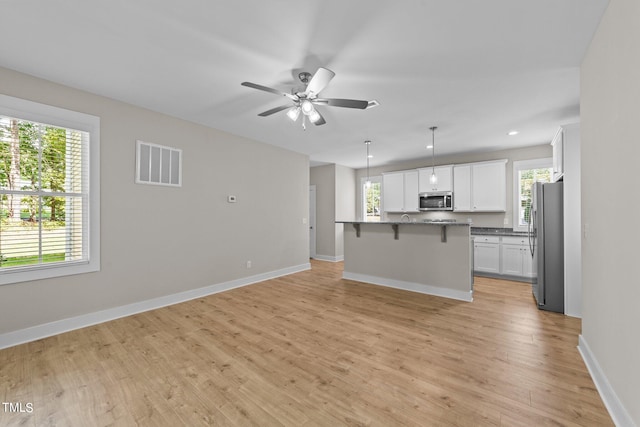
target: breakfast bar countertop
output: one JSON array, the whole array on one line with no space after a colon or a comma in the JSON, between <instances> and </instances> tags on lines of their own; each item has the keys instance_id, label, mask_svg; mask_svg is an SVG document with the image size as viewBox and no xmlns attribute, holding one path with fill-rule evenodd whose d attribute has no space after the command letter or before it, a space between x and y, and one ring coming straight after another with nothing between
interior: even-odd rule
<instances>
[{"instance_id":1,"label":"breakfast bar countertop","mask_svg":"<svg viewBox=\"0 0 640 427\"><path fill-rule=\"evenodd\" d=\"M481 227L471 227L471 235L481 235L504 236L527 236L528 234L527 232L519 231L515 231L511 228L503 228Z\"/></svg>"},{"instance_id":2,"label":"breakfast bar countertop","mask_svg":"<svg viewBox=\"0 0 640 427\"><path fill-rule=\"evenodd\" d=\"M433 220L427 221L414 221L410 222L394 221L381 221L377 222L367 221L336 221L336 223L353 224L374 224L399 225L427 225L450 226L470 226L470 223L462 222L443 221Z\"/></svg>"}]
</instances>

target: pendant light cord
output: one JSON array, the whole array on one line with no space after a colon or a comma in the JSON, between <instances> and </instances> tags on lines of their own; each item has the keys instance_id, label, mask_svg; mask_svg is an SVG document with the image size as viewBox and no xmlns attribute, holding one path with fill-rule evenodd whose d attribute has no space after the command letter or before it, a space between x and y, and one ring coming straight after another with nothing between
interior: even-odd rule
<instances>
[{"instance_id":1,"label":"pendant light cord","mask_svg":"<svg viewBox=\"0 0 640 427\"><path fill-rule=\"evenodd\" d=\"M369 158L370 160L369 153L369 147L371 142L370 140L366 140L365 143L366 147L367 161L367 183L370 183L369 166Z\"/></svg>"}]
</instances>

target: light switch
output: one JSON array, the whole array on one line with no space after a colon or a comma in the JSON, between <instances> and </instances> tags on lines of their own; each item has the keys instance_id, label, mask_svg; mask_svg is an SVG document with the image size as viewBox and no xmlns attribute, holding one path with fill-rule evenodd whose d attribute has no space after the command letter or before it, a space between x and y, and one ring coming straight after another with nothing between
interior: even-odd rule
<instances>
[{"instance_id":1,"label":"light switch","mask_svg":"<svg viewBox=\"0 0 640 427\"><path fill-rule=\"evenodd\" d=\"M229 202L227 203L236 203L236 196L234 195L228 195L227 201Z\"/></svg>"}]
</instances>

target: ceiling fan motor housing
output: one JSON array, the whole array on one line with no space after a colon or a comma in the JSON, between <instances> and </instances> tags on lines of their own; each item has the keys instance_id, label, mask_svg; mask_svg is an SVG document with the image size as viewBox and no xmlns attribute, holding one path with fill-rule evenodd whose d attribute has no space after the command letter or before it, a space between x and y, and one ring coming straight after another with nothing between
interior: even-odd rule
<instances>
[{"instance_id":1,"label":"ceiling fan motor housing","mask_svg":"<svg viewBox=\"0 0 640 427\"><path fill-rule=\"evenodd\" d=\"M300 72L298 75L300 81L306 85L308 84L312 76L311 73L307 72Z\"/></svg>"}]
</instances>

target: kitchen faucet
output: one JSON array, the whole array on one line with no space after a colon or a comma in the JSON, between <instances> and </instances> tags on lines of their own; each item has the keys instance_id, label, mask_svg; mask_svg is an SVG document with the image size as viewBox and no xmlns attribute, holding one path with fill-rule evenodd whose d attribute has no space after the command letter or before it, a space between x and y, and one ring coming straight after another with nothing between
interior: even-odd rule
<instances>
[{"instance_id":1,"label":"kitchen faucet","mask_svg":"<svg viewBox=\"0 0 640 427\"><path fill-rule=\"evenodd\" d=\"M400 217L400 221L403 222L405 222L404 219L406 218L407 221L406 222L411 222L411 219L409 215L405 213L406 214L404 214Z\"/></svg>"}]
</instances>

